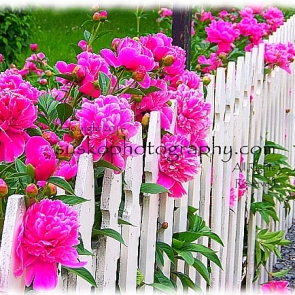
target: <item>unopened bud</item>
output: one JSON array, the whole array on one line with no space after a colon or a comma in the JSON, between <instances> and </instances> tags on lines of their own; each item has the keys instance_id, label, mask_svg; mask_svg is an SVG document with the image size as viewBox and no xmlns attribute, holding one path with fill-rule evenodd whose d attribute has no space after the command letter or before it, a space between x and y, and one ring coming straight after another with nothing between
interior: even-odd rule
<instances>
[{"instance_id":1,"label":"unopened bud","mask_svg":"<svg viewBox=\"0 0 295 295\"><path fill-rule=\"evenodd\" d=\"M99 81L97 80L96 79L93 83L94 88L96 89L100 89Z\"/></svg>"},{"instance_id":2,"label":"unopened bud","mask_svg":"<svg viewBox=\"0 0 295 295\"><path fill-rule=\"evenodd\" d=\"M165 229L169 228L168 227L168 222L163 222L162 224L162 228Z\"/></svg>"},{"instance_id":3,"label":"unopened bud","mask_svg":"<svg viewBox=\"0 0 295 295\"><path fill-rule=\"evenodd\" d=\"M149 123L150 118L150 114L148 113L146 113L142 118L141 122L143 127L147 127Z\"/></svg>"},{"instance_id":4,"label":"unopened bud","mask_svg":"<svg viewBox=\"0 0 295 295\"><path fill-rule=\"evenodd\" d=\"M46 76L50 77L54 74L49 70L46 70L45 73Z\"/></svg>"},{"instance_id":5,"label":"unopened bud","mask_svg":"<svg viewBox=\"0 0 295 295\"><path fill-rule=\"evenodd\" d=\"M133 94L131 98L132 100L133 101L137 103L140 103L142 100L143 96L142 95L138 95L134 94L134 96Z\"/></svg>"},{"instance_id":6,"label":"unopened bud","mask_svg":"<svg viewBox=\"0 0 295 295\"><path fill-rule=\"evenodd\" d=\"M162 61L165 66L171 66L175 61L175 57L172 55L166 55L163 59L162 57Z\"/></svg>"},{"instance_id":7,"label":"unopened bud","mask_svg":"<svg viewBox=\"0 0 295 295\"><path fill-rule=\"evenodd\" d=\"M33 198L37 196L38 194L38 186L37 188L36 184L32 183L30 184L28 184L25 191L27 196L31 198Z\"/></svg>"},{"instance_id":8,"label":"unopened bud","mask_svg":"<svg viewBox=\"0 0 295 295\"><path fill-rule=\"evenodd\" d=\"M81 141L83 138L84 137L82 133L81 134L81 130L80 123L78 122L74 122L72 123L71 123L70 127L70 131L69 135L74 139L78 141Z\"/></svg>"},{"instance_id":9,"label":"unopened bud","mask_svg":"<svg viewBox=\"0 0 295 295\"><path fill-rule=\"evenodd\" d=\"M72 73L73 77L79 82L83 80L84 79L86 74L85 72L85 68L79 65L77 65L74 69Z\"/></svg>"},{"instance_id":10,"label":"unopened bud","mask_svg":"<svg viewBox=\"0 0 295 295\"><path fill-rule=\"evenodd\" d=\"M208 85L211 81L211 78L207 76L204 76L202 79L202 83L203 81L204 85Z\"/></svg>"},{"instance_id":11,"label":"unopened bud","mask_svg":"<svg viewBox=\"0 0 295 295\"><path fill-rule=\"evenodd\" d=\"M42 137L50 143L50 145L55 145L59 140L58 136L52 131L46 131L42 133Z\"/></svg>"},{"instance_id":12,"label":"unopened bud","mask_svg":"<svg viewBox=\"0 0 295 295\"><path fill-rule=\"evenodd\" d=\"M55 151L57 159L62 160L64 160L69 161L71 158L74 152L74 148L73 145L67 142L63 141L59 141L56 145L55 147Z\"/></svg>"},{"instance_id":13,"label":"unopened bud","mask_svg":"<svg viewBox=\"0 0 295 295\"><path fill-rule=\"evenodd\" d=\"M95 12L93 15L93 21L97 22L101 20L101 14L99 12Z\"/></svg>"},{"instance_id":14,"label":"unopened bud","mask_svg":"<svg viewBox=\"0 0 295 295\"><path fill-rule=\"evenodd\" d=\"M146 70L145 67L141 66L140 66L132 73L132 77L135 81L139 81L139 82L144 80L146 74Z\"/></svg>"},{"instance_id":15,"label":"unopened bud","mask_svg":"<svg viewBox=\"0 0 295 295\"><path fill-rule=\"evenodd\" d=\"M38 45L36 44L30 44L30 49L34 52L36 52L38 48Z\"/></svg>"},{"instance_id":16,"label":"unopened bud","mask_svg":"<svg viewBox=\"0 0 295 295\"><path fill-rule=\"evenodd\" d=\"M167 101L168 106L172 106L172 101L170 100Z\"/></svg>"},{"instance_id":17,"label":"unopened bud","mask_svg":"<svg viewBox=\"0 0 295 295\"><path fill-rule=\"evenodd\" d=\"M6 183L3 179L0 179L0 196L1 198L5 197L8 193L8 187Z\"/></svg>"},{"instance_id":18,"label":"unopened bud","mask_svg":"<svg viewBox=\"0 0 295 295\"><path fill-rule=\"evenodd\" d=\"M39 81L41 85L47 85L47 80L43 78L39 80Z\"/></svg>"},{"instance_id":19,"label":"unopened bud","mask_svg":"<svg viewBox=\"0 0 295 295\"><path fill-rule=\"evenodd\" d=\"M286 113L288 114L291 110L288 108L287 110L286 108Z\"/></svg>"},{"instance_id":20,"label":"unopened bud","mask_svg":"<svg viewBox=\"0 0 295 295\"><path fill-rule=\"evenodd\" d=\"M107 11L103 10L104 11L100 11L100 12L101 19L99 19L103 22L107 19L108 15Z\"/></svg>"},{"instance_id":21,"label":"unopened bud","mask_svg":"<svg viewBox=\"0 0 295 295\"><path fill-rule=\"evenodd\" d=\"M127 130L123 128L124 129L118 129L117 134L119 139L123 139L128 137L128 130Z\"/></svg>"},{"instance_id":22,"label":"unopened bud","mask_svg":"<svg viewBox=\"0 0 295 295\"><path fill-rule=\"evenodd\" d=\"M49 183L46 187L45 191L45 195L50 196L55 196L57 193L57 186L51 183Z\"/></svg>"}]
</instances>

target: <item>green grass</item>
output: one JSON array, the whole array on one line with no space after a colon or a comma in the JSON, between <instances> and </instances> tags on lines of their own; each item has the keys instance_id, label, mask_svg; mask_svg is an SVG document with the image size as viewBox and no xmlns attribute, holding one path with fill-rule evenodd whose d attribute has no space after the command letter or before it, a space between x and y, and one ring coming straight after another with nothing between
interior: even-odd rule
<instances>
[{"instance_id":1,"label":"green grass","mask_svg":"<svg viewBox=\"0 0 295 295\"><path fill-rule=\"evenodd\" d=\"M83 33L85 29L90 31L92 26L92 21L80 26L88 19L92 20L93 11L85 9L45 9L39 8L32 11L36 21L37 28L32 37L31 41L38 44L38 50L44 53L49 60L49 64L54 65L59 60L63 60L67 62L75 62L75 52L70 44L76 44L83 39ZM101 27L101 31L106 30L110 30L110 32L96 40L93 46L93 52L99 53L99 50L103 48L110 48L111 42L115 37L121 38L127 36L133 37L136 36L136 22L135 9L115 9L107 9L108 13L108 22L103 23ZM157 15L157 9L146 11L146 17L141 19L140 26L140 35L157 32L157 25L156 21ZM29 50L21 55L19 64L22 66L26 57L31 54Z\"/></svg>"}]
</instances>

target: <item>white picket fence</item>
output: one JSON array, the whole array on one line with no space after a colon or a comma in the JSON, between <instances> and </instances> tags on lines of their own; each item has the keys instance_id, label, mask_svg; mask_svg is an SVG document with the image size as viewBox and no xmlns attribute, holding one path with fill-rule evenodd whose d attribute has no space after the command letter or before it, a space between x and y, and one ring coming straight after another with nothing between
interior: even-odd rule
<instances>
[{"instance_id":1,"label":"white picket fence","mask_svg":"<svg viewBox=\"0 0 295 295\"><path fill-rule=\"evenodd\" d=\"M234 187L237 194L238 186L239 172L235 167L240 161L240 148L244 146L244 160L247 164L245 173L251 176L253 155L250 151L254 147L263 147L266 139L274 141L287 148L291 167L295 166L295 156L293 150L295 119L294 90L295 68L293 64L291 76L281 69L276 70L269 75L264 76L264 46L260 45L244 57L239 57L237 63L229 62L228 69L218 68L216 76L211 76L212 81L208 87L207 101L212 103L212 119L214 123L208 135L210 152L208 157L203 155L201 171L194 180L186 184L188 194L179 199L168 198L167 194L141 195L140 190L143 172L147 182L156 183L158 171L158 155L146 153L144 164L142 155L128 159L124 184L125 200L122 219L134 225L118 225L118 212L121 200L122 175L117 175L107 168L104 176L100 207L102 211L102 228L111 228L121 233L125 242L126 246L109 237L101 236L95 245L91 241L91 231L94 220L94 175L92 155L84 154L80 159L75 189L77 195L91 200L78 206L81 226L80 230L86 249L92 249L94 256L81 256L82 260L88 259L87 269L95 276L99 293L115 292L117 278L120 291L127 294L137 292L136 279L137 268L143 274L145 284L154 283L155 245L158 240L171 245L173 232L186 231L188 205L198 208L198 213L224 242L224 247L210 240L210 247L216 251L222 263L223 270L211 263L211 285L209 289L203 278L190 266L181 261L177 265L177 270L188 274L201 288L205 292L228 291L235 292L241 290L243 281L244 289L257 292L261 284L268 281L267 273L262 270L259 280L253 284L254 267L255 226L266 227L260 216L250 214L250 204L251 186L240 200L236 202L232 211L229 207L230 186ZM17 228L21 222L25 209L23 195L9 196L0 253L0 293L24 293L24 282L22 277L13 277L13 245ZM90 294L92 287L86 282L70 274L61 276L58 291L68 291L86 294ZM294 15L270 38L269 42L295 42ZM153 146L160 146L160 117L158 112L151 112L147 141ZM286 218L283 207L278 204L277 209L280 223L270 225L273 230L288 229L292 223L293 212ZM249 223L247 247L247 257L243 256L244 233L245 222ZM162 270L165 275L170 276L170 263L167 256ZM141 129L132 141L142 146ZM255 191L255 200L262 201L262 189ZM197 241L208 247L208 238L204 237ZM153 292L153 287L146 285L139 290ZM268 265L270 269L277 260L272 256ZM168 222L168 229L160 229L163 222ZM199 257L206 266L208 260L204 257ZM174 124L176 114L176 106L174 106ZM233 155L228 155L231 147ZM250 95L254 98L250 104ZM285 109L291 109L288 114ZM213 178L211 186L211 171Z\"/></svg>"}]
</instances>

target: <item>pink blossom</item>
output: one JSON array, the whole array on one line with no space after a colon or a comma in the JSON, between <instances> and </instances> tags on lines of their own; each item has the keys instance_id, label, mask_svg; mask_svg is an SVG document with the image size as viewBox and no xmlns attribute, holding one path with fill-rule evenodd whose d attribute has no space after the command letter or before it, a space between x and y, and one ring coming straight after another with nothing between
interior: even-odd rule
<instances>
[{"instance_id":1,"label":"pink blossom","mask_svg":"<svg viewBox=\"0 0 295 295\"><path fill-rule=\"evenodd\" d=\"M219 16L222 20L223 19L229 16L230 15L228 11L227 10L223 10L219 12Z\"/></svg>"},{"instance_id":2,"label":"pink blossom","mask_svg":"<svg viewBox=\"0 0 295 295\"><path fill-rule=\"evenodd\" d=\"M78 65L73 63L67 64L66 62L62 61L58 61L55 65L56 68L61 74L66 75L70 77L72 77L74 71L77 66ZM70 82L68 81L70 80L59 77L57 77L56 80L61 83L64 84L66 84Z\"/></svg>"},{"instance_id":3,"label":"pink blossom","mask_svg":"<svg viewBox=\"0 0 295 295\"><path fill-rule=\"evenodd\" d=\"M166 80L170 82L170 85L169 85L172 90L176 90L177 88L180 84L184 84L190 88L194 89L198 89L200 84L201 80L200 76L195 72L194 71L184 70L185 71L181 74L183 75L176 75L172 77L168 76L165 77Z\"/></svg>"},{"instance_id":4,"label":"pink blossom","mask_svg":"<svg viewBox=\"0 0 295 295\"><path fill-rule=\"evenodd\" d=\"M142 77L138 80L137 80L140 85L145 88L148 88L150 84L150 78L147 73L154 68L154 62L152 52L146 48L140 43L128 37L126 37L120 40L116 39L117 44L115 53L109 49L102 49L101 54L108 64L117 68L118 67L123 66L132 73L135 73L140 70L142 73Z\"/></svg>"},{"instance_id":5,"label":"pink blossom","mask_svg":"<svg viewBox=\"0 0 295 295\"><path fill-rule=\"evenodd\" d=\"M200 21L203 22L210 20L208 21L210 21L216 18L213 16L212 16L211 12L203 11L202 11Z\"/></svg>"},{"instance_id":6,"label":"pink blossom","mask_svg":"<svg viewBox=\"0 0 295 295\"><path fill-rule=\"evenodd\" d=\"M6 196L8 193L8 188L7 184L4 180L0 178L0 197L1 199L2 198ZM3 201L0 199L1 202Z\"/></svg>"},{"instance_id":7,"label":"pink blossom","mask_svg":"<svg viewBox=\"0 0 295 295\"><path fill-rule=\"evenodd\" d=\"M247 184L245 176L241 171L239 174L238 184L237 182L238 186L238 199L240 200L244 195L247 189Z\"/></svg>"},{"instance_id":8,"label":"pink blossom","mask_svg":"<svg viewBox=\"0 0 295 295\"><path fill-rule=\"evenodd\" d=\"M0 52L0 66L3 61L3 56Z\"/></svg>"},{"instance_id":9,"label":"pink blossom","mask_svg":"<svg viewBox=\"0 0 295 295\"><path fill-rule=\"evenodd\" d=\"M158 12L161 18L168 17L172 16L173 14L172 10L168 8L161 8Z\"/></svg>"},{"instance_id":10,"label":"pink blossom","mask_svg":"<svg viewBox=\"0 0 295 295\"><path fill-rule=\"evenodd\" d=\"M47 59L45 58L45 54L41 52L40 52L36 54L35 53L26 59L24 66L19 72L22 76L32 73L30 72L35 73L39 76L41 76L43 72L42 67L46 65L47 65Z\"/></svg>"},{"instance_id":11,"label":"pink blossom","mask_svg":"<svg viewBox=\"0 0 295 295\"><path fill-rule=\"evenodd\" d=\"M184 136L191 134L206 133L211 123L209 116L211 109L211 104L204 101L204 94L200 90L192 89L182 83L173 94L172 97L176 99L177 103L177 115L176 128L175 132Z\"/></svg>"},{"instance_id":12,"label":"pink blossom","mask_svg":"<svg viewBox=\"0 0 295 295\"><path fill-rule=\"evenodd\" d=\"M253 13L253 9L250 7L246 7L246 8L239 11L240 16L244 19L245 18L252 18L254 17Z\"/></svg>"},{"instance_id":13,"label":"pink blossom","mask_svg":"<svg viewBox=\"0 0 295 295\"><path fill-rule=\"evenodd\" d=\"M32 101L22 95L18 95L10 91L0 91L0 161L12 162L24 152L25 143L29 137L25 129L32 127L34 127L34 123L37 117L37 109L34 105Z\"/></svg>"},{"instance_id":14,"label":"pink blossom","mask_svg":"<svg viewBox=\"0 0 295 295\"><path fill-rule=\"evenodd\" d=\"M33 87L30 83L24 80L23 79L21 75L10 69L2 73L0 73L0 93L3 91L7 91L15 93L16 95L20 95L23 96L28 99L34 103L37 103L38 99L39 99L40 93L37 88Z\"/></svg>"},{"instance_id":15,"label":"pink blossom","mask_svg":"<svg viewBox=\"0 0 295 295\"><path fill-rule=\"evenodd\" d=\"M233 24L230 22L223 21L222 19L217 20L219 21L212 20L211 24L207 27L205 29L207 33L207 41L209 42L216 43L218 46L217 53L223 52L228 53L234 45L233 42L238 38L240 33L239 29L235 28Z\"/></svg>"},{"instance_id":16,"label":"pink blossom","mask_svg":"<svg viewBox=\"0 0 295 295\"><path fill-rule=\"evenodd\" d=\"M92 52L92 46L88 47L88 42L84 40L80 40L78 43L78 46L84 51Z\"/></svg>"},{"instance_id":17,"label":"pink blossom","mask_svg":"<svg viewBox=\"0 0 295 295\"><path fill-rule=\"evenodd\" d=\"M38 44L30 44L30 49L34 52L36 52L38 48Z\"/></svg>"},{"instance_id":18,"label":"pink blossom","mask_svg":"<svg viewBox=\"0 0 295 295\"><path fill-rule=\"evenodd\" d=\"M240 34L244 36L249 36L250 41L252 42L252 46L255 45L257 45L262 42L262 38L265 34L264 26L260 23L259 24L255 18L243 18L238 25L239 31L240 29Z\"/></svg>"},{"instance_id":19,"label":"pink blossom","mask_svg":"<svg viewBox=\"0 0 295 295\"><path fill-rule=\"evenodd\" d=\"M61 161L58 167L54 173L54 176L60 176L64 178L65 180L69 180L77 175L78 167L78 163L77 156L74 154L70 160L71 161Z\"/></svg>"},{"instance_id":20,"label":"pink blossom","mask_svg":"<svg viewBox=\"0 0 295 295\"><path fill-rule=\"evenodd\" d=\"M193 20L191 23L191 36L194 36L195 35L194 22Z\"/></svg>"},{"instance_id":21,"label":"pink blossom","mask_svg":"<svg viewBox=\"0 0 295 295\"><path fill-rule=\"evenodd\" d=\"M77 57L78 65L85 69L85 78L81 82L80 86L79 91L87 95L89 95L95 98L99 96L101 93L99 85L97 83L100 72L104 73L110 78L112 87L115 84L116 78L111 74L108 63L100 56L94 53L88 52L86 51L81 53Z\"/></svg>"},{"instance_id":22,"label":"pink blossom","mask_svg":"<svg viewBox=\"0 0 295 295\"><path fill-rule=\"evenodd\" d=\"M79 222L78 219L78 212L71 207L58 200L44 199L30 206L25 215L18 234L16 247L15 251L16 255L16 265L14 271L15 276L19 276L25 271L24 277L26 286L30 286L32 282L34 290L39 291L48 291L56 288L58 281L58 263L71 268L77 268L85 266L86 262L79 262L77 250L73 247L79 244L78 235Z\"/></svg>"},{"instance_id":23,"label":"pink blossom","mask_svg":"<svg viewBox=\"0 0 295 295\"><path fill-rule=\"evenodd\" d=\"M263 284L261 288L263 292L263 293L267 293L284 294L291 294L291 292L289 288L288 287L289 282L287 281L270 281L270 282Z\"/></svg>"},{"instance_id":24,"label":"pink blossom","mask_svg":"<svg viewBox=\"0 0 295 295\"><path fill-rule=\"evenodd\" d=\"M163 136L161 146L160 152L159 167L159 171L157 183L162 185L170 191L169 197L179 198L183 196L186 192L182 184L188 181L193 179L195 175L198 171L200 166L198 154L190 148L190 144L189 140L185 137L181 135L173 135L167 134Z\"/></svg>"},{"instance_id":25,"label":"pink blossom","mask_svg":"<svg viewBox=\"0 0 295 295\"><path fill-rule=\"evenodd\" d=\"M42 133L42 137L47 140L50 144L51 145L55 145L59 140L59 139L55 132L51 131L45 131Z\"/></svg>"},{"instance_id":26,"label":"pink blossom","mask_svg":"<svg viewBox=\"0 0 295 295\"><path fill-rule=\"evenodd\" d=\"M284 23L284 16L281 10L276 7L268 7L264 13L262 14L263 16L266 20L267 24L269 24L271 28L272 32L275 32L278 27Z\"/></svg>"},{"instance_id":27,"label":"pink blossom","mask_svg":"<svg viewBox=\"0 0 295 295\"><path fill-rule=\"evenodd\" d=\"M233 208L235 204L236 198L235 190L232 186L230 189L230 202L229 204L230 208Z\"/></svg>"},{"instance_id":28,"label":"pink blossom","mask_svg":"<svg viewBox=\"0 0 295 295\"><path fill-rule=\"evenodd\" d=\"M77 110L77 117L80 121L81 133L85 136L81 144L76 150L76 154L87 153L92 153L94 161L97 161L102 158L123 170L125 169L127 156L136 154L134 152L137 145L129 143L129 139L137 133L140 123L134 121L134 114L130 107L130 105L126 99L110 95L106 96L100 96L94 101L90 101L84 98L81 110Z\"/></svg>"},{"instance_id":29,"label":"pink blossom","mask_svg":"<svg viewBox=\"0 0 295 295\"><path fill-rule=\"evenodd\" d=\"M44 181L48 179L55 171L58 160L57 160L53 149L50 145L48 141L43 138L39 136L34 136L29 139L26 145L26 151L25 149L26 157L26 165L31 164L35 170L35 179L38 181Z\"/></svg>"},{"instance_id":30,"label":"pink blossom","mask_svg":"<svg viewBox=\"0 0 295 295\"><path fill-rule=\"evenodd\" d=\"M203 55L199 56L198 60L199 66L202 65L207 65L203 67L202 66L201 71L204 73L213 73L211 72L217 70L217 68L223 66L223 63L221 59L217 53L211 51L210 56L208 59Z\"/></svg>"},{"instance_id":31,"label":"pink blossom","mask_svg":"<svg viewBox=\"0 0 295 295\"><path fill-rule=\"evenodd\" d=\"M141 121L143 115L147 112L156 111L160 111L161 123L161 128L168 130L170 127L172 120L172 111L171 107L167 104L171 96L167 88L167 84L165 81L158 79L151 79L151 86L155 86L155 87L159 88L159 91L153 92L143 97L139 103L136 103L136 117L137 121Z\"/></svg>"}]
</instances>

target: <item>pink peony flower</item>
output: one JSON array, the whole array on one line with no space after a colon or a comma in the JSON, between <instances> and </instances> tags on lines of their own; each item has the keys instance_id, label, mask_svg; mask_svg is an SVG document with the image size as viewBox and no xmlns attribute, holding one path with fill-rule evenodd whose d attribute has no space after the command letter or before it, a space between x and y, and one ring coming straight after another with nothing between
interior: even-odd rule
<instances>
[{"instance_id":1,"label":"pink peony flower","mask_svg":"<svg viewBox=\"0 0 295 295\"><path fill-rule=\"evenodd\" d=\"M77 118L79 119L81 131L85 137L80 145L76 150L76 154L88 153L92 153L94 161L97 161L102 158L123 170L125 169L127 156L132 155L136 155L135 149L137 145L130 144L129 139L137 133L140 123L134 121L134 114L127 100L123 97L119 98L111 95L106 96L100 96L94 102L84 99L83 101L81 110L77 111Z\"/></svg>"},{"instance_id":2,"label":"pink peony flower","mask_svg":"<svg viewBox=\"0 0 295 295\"><path fill-rule=\"evenodd\" d=\"M101 49L101 54L108 64L114 67L118 67L123 66L129 71L133 74L133 78L144 88L148 88L150 84L150 77L147 73L154 68L154 61L153 56L151 51L146 48L139 42L132 39L128 37L121 39L116 39L116 52L109 49ZM140 72L140 78L136 79L135 77L138 77L137 72Z\"/></svg>"},{"instance_id":3,"label":"pink peony flower","mask_svg":"<svg viewBox=\"0 0 295 295\"><path fill-rule=\"evenodd\" d=\"M211 104L204 101L204 94L200 90L192 89L182 83L173 94L172 97L176 99L177 103L177 114L176 129L176 133L185 136L189 134L206 133L211 124L209 116L211 109Z\"/></svg>"},{"instance_id":4,"label":"pink peony flower","mask_svg":"<svg viewBox=\"0 0 295 295\"><path fill-rule=\"evenodd\" d=\"M55 153L53 149L50 145L50 143L43 138L39 136L34 136L29 139L26 145L26 151L25 149L26 157L26 165L30 164L34 167L35 171L35 179L38 181L44 181L48 179L54 173L58 161L56 158Z\"/></svg>"},{"instance_id":5,"label":"pink peony flower","mask_svg":"<svg viewBox=\"0 0 295 295\"><path fill-rule=\"evenodd\" d=\"M211 73L211 72L216 70L218 67L222 67L223 65L223 63L221 59L217 53L212 52L211 54L210 52L210 56L208 59L203 55L199 56L198 61L199 64L202 65L207 65L202 68L202 72L205 73Z\"/></svg>"},{"instance_id":6,"label":"pink peony flower","mask_svg":"<svg viewBox=\"0 0 295 295\"><path fill-rule=\"evenodd\" d=\"M78 167L77 155L76 157L75 153L70 160L71 161L61 161L58 167L54 173L54 176L60 176L64 178L65 180L69 180L77 175Z\"/></svg>"},{"instance_id":7,"label":"pink peony flower","mask_svg":"<svg viewBox=\"0 0 295 295\"><path fill-rule=\"evenodd\" d=\"M274 293L279 295L280 294L291 294L291 292L289 288L287 287L289 283L288 281L270 281L270 282L263 284L261 288L264 294L265 293Z\"/></svg>"},{"instance_id":8,"label":"pink peony flower","mask_svg":"<svg viewBox=\"0 0 295 295\"><path fill-rule=\"evenodd\" d=\"M183 196L186 192L182 184L183 183L193 179L195 175L198 171L200 166L199 158L196 152L190 148L190 143L188 139L181 135L173 135L167 134L163 136L160 151L159 167L159 171L157 183L165 187L171 192L170 197L178 198Z\"/></svg>"},{"instance_id":9,"label":"pink peony flower","mask_svg":"<svg viewBox=\"0 0 295 295\"><path fill-rule=\"evenodd\" d=\"M10 69L2 73L0 73L0 93L3 91L10 91L18 95L21 95L28 99L34 103L37 103L40 95L41 94L38 90L37 88L33 87L30 83L23 80L22 76L14 71L15 70Z\"/></svg>"},{"instance_id":10,"label":"pink peony flower","mask_svg":"<svg viewBox=\"0 0 295 295\"><path fill-rule=\"evenodd\" d=\"M270 27L272 32L275 32L278 27L284 23L284 16L281 10L276 7L268 7L264 13L262 14L264 18L265 18L267 23Z\"/></svg>"},{"instance_id":11,"label":"pink peony flower","mask_svg":"<svg viewBox=\"0 0 295 295\"><path fill-rule=\"evenodd\" d=\"M47 65L47 59L45 58L45 54L41 52L40 52L36 54L35 53L26 59L24 66L19 72L22 76L24 76L28 74L30 74L30 72L36 73L40 77L43 73L42 67L46 65Z\"/></svg>"},{"instance_id":12,"label":"pink peony flower","mask_svg":"<svg viewBox=\"0 0 295 295\"><path fill-rule=\"evenodd\" d=\"M216 18L213 16L212 16L211 12L203 11L202 11L200 21L203 22L210 20L208 21L210 21Z\"/></svg>"},{"instance_id":13,"label":"pink peony flower","mask_svg":"<svg viewBox=\"0 0 295 295\"><path fill-rule=\"evenodd\" d=\"M3 56L0 52L0 66L3 61Z\"/></svg>"},{"instance_id":14,"label":"pink peony flower","mask_svg":"<svg viewBox=\"0 0 295 295\"><path fill-rule=\"evenodd\" d=\"M200 84L201 80L200 76L195 72L187 70L186 70L181 74L183 75L177 75L172 77L168 76L165 77L166 80L170 82L170 85L169 85L172 90L176 90L179 85L180 84L184 84L193 89L198 89Z\"/></svg>"},{"instance_id":15,"label":"pink peony flower","mask_svg":"<svg viewBox=\"0 0 295 295\"><path fill-rule=\"evenodd\" d=\"M8 193L8 188L7 184L4 180L0 178L0 198L5 197ZM1 200L0 200L1 202L3 201Z\"/></svg>"},{"instance_id":16,"label":"pink peony flower","mask_svg":"<svg viewBox=\"0 0 295 295\"><path fill-rule=\"evenodd\" d=\"M172 10L167 8L161 8L158 12L161 18L168 17L172 16L173 14Z\"/></svg>"},{"instance_id":17,"label":"pink peony flower","mask_svg":"<svg viewBox=\"0 0 295 295\"><path fill-rule=\"evenodd\" d=\"M212 20L211 24L207 27L205 29L207 33L207 41L210 42L215 43L218 45L217 54L221 52L225 52L226 53L230 52L232 47L234 47L234 46L233 42L238 38L240 34L239 29L235 28L233 24L231 22L227 22L221 19L217 20L219 21Z\"/></svg>"},{"instance_id":18,"label":"pink peony flower","mask_svg":"<svg viewBox=\"0 0 295 295\"><path fill-rule=\"evenodd\" d=\"M239 173L238 186L238 199L240 200L244 195L247 189L247 184L245 176L242 172Z\"/></svg>"},{"instance_id":19,"label":"pink peony flower","mask_svg":"<svg viewBox=\"0 0 295 295\"><path fill-rule=\"evenodd\" d=\"M92 52L92 46L88 47L88 42L84 40L80 40L78 43L78 45L83 51L87 51Z\"/></svg>"},{"instance_id":20,"label":"pink peony flower","mask_svg":"<svg viewBox=\"0 0 295 295\"><path fill-rule=\"evenodd\" d=\"M233 208L235 204L236 198L235 190L232 186L230 189L230 202L229 204L230 208Z\"/></svg>"},{"instance_id":21,"label":"pink peony flower","mask_svg":"<svg viewBox=\"0 0 295 295\"><path fill-rule=\"evenodd\" d=\"M151 79L151 86L154 86L160 89L159 91L153 92L143 97L141 101L136 104L136 117L137 121L141 121L143 115L147 112L156 111L160 111L161 123L161 128L168 130L170 127L172 120L172 111L168 104L171 95L168 91L166 82L162 80L156 79Z\"/></svg>"},{"instance_id":22,"label":"pink peony flower","mask_svg":"<svg viewBox=\"0 0 295 295\"><path fill-rule=\"evenodd\" d=\"M12 162L24 152L25 143L29 137L25 129L32 127L34 127L34 122L37 117L37 109L34 105L32 101L25 97L21 95L16 94L11 91L0 91L0 161Z\"/></svg>"},{"instance_id":23,"label":"pink peony flower","mask_svg":"<svg viewBox=\"0 0 295 295\"><path fill-rule=\"evenodd\" d=\"M58 281L58 263L68 267L76 268L83 267L87 262L78 262L78 254L74 246L79 244L78 235L78 229L79 225L78 216L78 212L71 207L58 200L44 199L30 206L26 213L17 238L17 243L15 251L16 255L16 265L14 271L15 276L20 276L25 270L25 282L26 286L30 286L33 281L33 288L37 291L48 291L56 288Z\"/></svg>"},{"instance_id":24,"label":"pink peony flower","mask_svg":"<svg viewBox=\"0 0 295 295\"><path fill-rule=\"evenodd\" d=\"M38 48L38 44L30 44L30 49L34 52L36 52Z\"/></svg>"}]
</instances>

